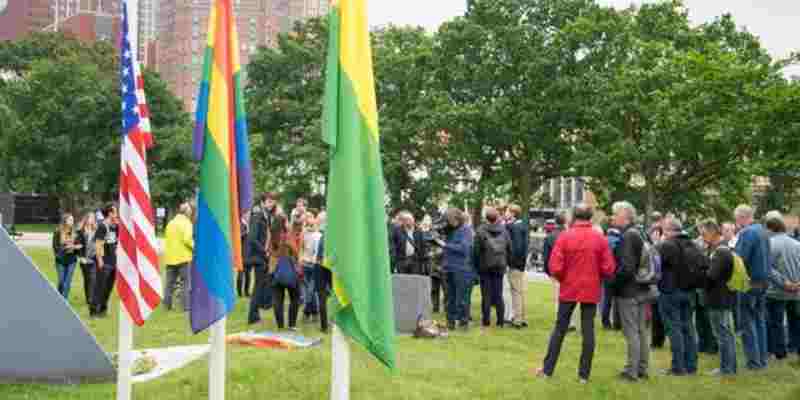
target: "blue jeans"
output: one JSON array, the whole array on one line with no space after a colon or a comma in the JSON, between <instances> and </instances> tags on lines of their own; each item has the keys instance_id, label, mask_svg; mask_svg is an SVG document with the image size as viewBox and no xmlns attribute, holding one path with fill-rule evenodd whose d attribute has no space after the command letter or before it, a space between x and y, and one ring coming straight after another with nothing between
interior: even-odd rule
<instances>
[{"instance_id":1,"label":"blue jeans","mask_svg":"<svg viewBox=\"0 0 800 400\"><path fill-rule=\"evenodd\" d=\"M63 265L56 262L56 267L58 274L58 284L57 289L60 294L66 299L68 299L72 281L73 274L76 266L76 262L71 262L73 263Z\"/></svg>"},{"instance_id":2,"label":"blue jeans","mask_svg":"<svg viewBox=\"0 0 800 400\"><path fill-rule=\"evenodd\" d=\"M733 316L731 310L725 309L707 309L708 316L713 331L718 343L720 358L720 370L722 374L728 375L737 373L736 348L736 342L733 321Z\"/></svg>"},{"instance_id":3,"label":"blue jeans","mask_svg":"<svg viewBox=\"0 0 800 400\"><path fill-rule=\"evenodd\" d=\"M800 341L800 301L790 301L767 299L766 304L767 309L768 343L768 352L775 355L777 359L782 359L786 358L789 352L793 350L800 353L800 350L795 348ZM787 322L788 326L783 323Z\"/></svg>"},{"instance_id":4,"label":"blue jeans","mask_svg":"<svg viewBox=\"0 0 800 400\"><path fill-rule=\"evenodd\" d=\"M447 314L449 322L457 322L455 321L467 322L468 315L467 310L467 303L468 289L471 289L472 282L468 281L467 277L465 272L454 271L446 273L447 277L448 291L451 295L448 296Z\"/></svg>"},{"instance_id":5,"label":"blue jeans","mask_svg":"<svg viewBox=\"0 0 800 400\"><path fill-rule=\"evenodd\" d=\"M662 316L670 326L670 339L672 355L672 364L671 371L678 375L697 373L697 361L698 345L693 321L692 304L690 296L691 292L679 290L670 294L663 294L658 298L659 306Z\"/></svg>"},{"instance_id":6,"label":"blue jeans","mask_svg":"<svg viewBox=\"0 0 800 400\"><path fill-rule=\"evenodd\" d=\"M742 331L742 339L745 355L747 359L747 368L755 370L758 369L766 368L768 364L766 308L765 299L765 289L752 289L747 293L739 294L740 300L740 316Z\"/></svg>"},{"instance_id":7,"label":"blue jeans","mask_svg":"<svg viewBox=\"0 0 800 400\"><path fill-rule=\"evenodd\" d=\"M315 264L309 263L304 263L304 276L302 284L304 307L304 313L306 316L319 314L319 297L316 285L317 277L316 279L317 268Z\"/></svg>"}]
</instances>

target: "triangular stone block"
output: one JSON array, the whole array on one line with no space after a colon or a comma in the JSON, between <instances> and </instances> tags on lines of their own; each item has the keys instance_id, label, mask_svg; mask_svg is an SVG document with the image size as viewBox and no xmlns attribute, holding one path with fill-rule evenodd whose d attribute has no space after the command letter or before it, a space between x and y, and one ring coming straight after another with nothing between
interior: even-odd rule
<instances>
[{"instance_id":1,"label":"triangular stone block","mask_svg":"<svg viewBox=\"0 0 800 400\"><path fill-rule=\"evenodd\" d=\"M35 266L32 261L12 240L4 229L0 227L0 382L37 382L70 383L93 381L112 381L116 373L108 354L102 350L94 337L69 305Z\"/></svg>"}]
</instances>

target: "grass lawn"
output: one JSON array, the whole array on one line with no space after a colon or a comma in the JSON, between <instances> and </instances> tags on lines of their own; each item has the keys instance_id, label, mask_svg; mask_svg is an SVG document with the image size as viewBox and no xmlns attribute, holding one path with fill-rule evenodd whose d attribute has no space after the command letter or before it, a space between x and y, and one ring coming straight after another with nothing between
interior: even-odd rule
<instances>
[{"instance_id":1,"label":"grass lawn","mask_svg":"<svg viewBox=\"0 0 800 400\"><path fill-rule=\"evenodd\" d=\"M756 373L742 372L733 379L723 380L702 376L687 378L657 377L657 371L669 367L670 354L664 350L652 352L652 378L648 383L632 384L619 382L615 377L624 364L625 348L621 334L599 330L592 380L588 385L578 385L576 375L580 343L579 335L571 334L566 340L555 378L545 381L532 378L531 370L539 366L544 355L554 315L551 286L544 283L532 283L528 294L529 330L491 329L482 335L477 328L466 333L456 332L447 340L417 340L405 337L397 339L399 369L392 375L359 348L353 346L352 375L352 399L560 399L696 399L709 400L743 399L762 400L800 400L800 368L787 362L772 365L768 371ZM330 343L326 336L323 346L315 349L291 352L237 347L228 347L227 399L327 399L330 374ZM207 362L202 360L155 381L134 386L134 399L167 400L207 398ZM190 335L185 314L158 311L143 329L136 330L136 348L205 343L208 335ZM114 385L106 384L72 386L0 385L0 400L42 399L110 399L114 397ZM106 351L115 352L117 327L117 302L114 302L113 317L91 321L84 303L80 271L76 271L70 301ZM29 251L35 261L51 280L55 279L52 257L46 249ZM246 330L246 303L240 301L228 324L229 333ZM700 356L700 370L705 372L718 367L718 358ZM318 335L318 325L301 325L301 331L308 335ZM473 303L473 316L478 317L479 297ZM264 313L268 328L273 328L272 317ZM740 370L745 359L739 354Z\"/></svg>"},{"instance_id":2,"label":"grass lawn","mask_svg":"<svg viewBox=\"0 0 800 400\"><path fill-rule=\"evenodd\" d=\"M24 233L51 233L55 231L56 225L54 224L19 224L15 226L17 232Z\"/></svg>"}]
</instances>

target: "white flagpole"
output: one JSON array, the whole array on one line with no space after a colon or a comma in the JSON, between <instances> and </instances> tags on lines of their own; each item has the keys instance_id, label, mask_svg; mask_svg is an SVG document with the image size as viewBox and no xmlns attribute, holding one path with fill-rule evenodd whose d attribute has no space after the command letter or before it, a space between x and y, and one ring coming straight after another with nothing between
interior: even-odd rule
<instances>
[{"instance_id":1,"label":"white flagpole","mask_svg":"<svg viewBox=\"0 0 800 400\"><path fill-rule=\"evenodd\" d=\"M118 359L117 400L130 400L132 391L132 373L133 329L133 324L124 307L120 300L119 315L119 328Z\"/></svg>"},{"instance_id":2,"label":"white flagpole","mask_svg":"<svg viewBox=\"0 0 800 400\"><path fill-rule=\"evenodd\" d=\"M337 325L333 324L332 335L332 367L331 390L331 400L348 400L350 392L350 359L349 344Z\"/></svg>"},{"instance_id":3,"label":"white flagpole","mask_svg":"<svg viewBox=\"0 0 800 400\"><path fill-rule=\"evenodd\" d=\"M226 328L226 318L223 318L211 327L211 346L209 358L209 400L224 400L225 396L226 354L225 336Z\"/></svg>"},{"instance_id":4,"label":"white flagpole","mask_svg":"<svg viewBox=\"0 0 800 400\"><path fill-rule=\"evenodd\" d=\"M133 324L121 300L119 306L118 361L117 400L130 400L132 396L133 337ZM123 6L127 7L128 15L129 38L132 46L137 43L138 35L137 17L138 13L138 0L128 0L123 2Z\"/></svg>"}]
</instances>

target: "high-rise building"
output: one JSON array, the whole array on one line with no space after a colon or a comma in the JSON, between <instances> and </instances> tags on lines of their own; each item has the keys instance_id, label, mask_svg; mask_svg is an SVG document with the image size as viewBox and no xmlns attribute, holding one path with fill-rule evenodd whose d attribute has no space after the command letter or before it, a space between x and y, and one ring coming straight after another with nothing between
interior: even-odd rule
<instances>
[{"instance_id":1,"label":"high-rise building","mask_svg":"<svg viewBox=\"0 0 800 400\"><path fill-rule=\"evenodd\" d=\"M107 40L113 40L119 33L119 0L0 0L4 9L0 11L0 40L14 40L36 31L60 31L84 41Z\"/></svg>"},{"instance_id":2,"label":"high-rise building","mask_svg":"<svg viewBox=\"0 0 800 400\"><path fill-rule=\"evenodd\" d=\"M31 32L39 31L53 23L53 10L51 10L51 0L0 0L0 40L14 40L27 35Z\"/></svg>"}]
</instances>

